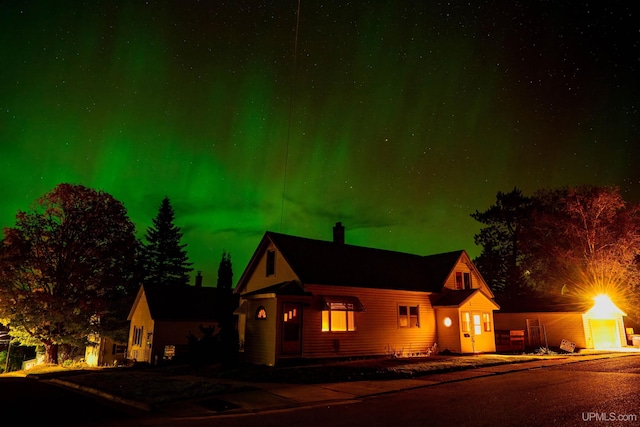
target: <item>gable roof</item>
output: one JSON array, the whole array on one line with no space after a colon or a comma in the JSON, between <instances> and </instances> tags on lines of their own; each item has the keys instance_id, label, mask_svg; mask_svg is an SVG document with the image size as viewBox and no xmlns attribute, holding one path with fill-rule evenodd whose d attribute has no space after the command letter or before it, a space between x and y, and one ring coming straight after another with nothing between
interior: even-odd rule
<instances>
[{"instance_id":1,"label":"gable roof","mask_svg":"<svg viewBox=\"0 0 640 427\"><path fill-rule=\"evenodd\" d=\"M258 255L265 251L271 241L274 244L303 284L314 284L432 292L439 292L456 264L466 251L462 250L427 256L423 256L391 251L293 236L274 232L266 232L249 265L241 277L237 291L241 292L250 274L255 270L258 260Z\"/></svg>"},{"instance_id":2,"label":"gable roof","mask_svg":"<svg viewBox=\"0 0 640 427\"><path fill-rule=\"evenodd\" d=\"M146 286L142 285L129 316L130 319L143 293L145 294L152 320L175 321L218 321L219 307L222 302L220 297L218 288L187 286L173 287L169 286L165 287L161 286Z\"/></svg>"},{"instance_id":3,"label":"gable roof","mask_svg":"<svg viewBox=\"0 0 640 427\"><path fill-rule=\"evenodd\" d=\"M433 307L458 307L466 303L471 297L477 293L484 294L480 289L474 288L476 289L451 290L447 291L433 302ZM496 302L492 299L486 295L485 296L496 308L500 308Z\"/></svg>"}]
</instances>

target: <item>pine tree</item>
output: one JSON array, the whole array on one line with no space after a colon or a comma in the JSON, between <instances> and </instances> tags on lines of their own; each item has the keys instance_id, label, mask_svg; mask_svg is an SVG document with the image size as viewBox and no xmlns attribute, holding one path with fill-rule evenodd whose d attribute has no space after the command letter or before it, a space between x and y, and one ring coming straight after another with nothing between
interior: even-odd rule
<instances>
[{"instance_id":1,"label":"pine tree","mask_svg":"<svg viewBox=\"0 0 640 427\"><path fill-rule=\"evenodd\" d=\"M174 224L174 212L168 196L162 200L157 216L153 220L153 226L149 227L145 236L147 242L143 249L143 262L145 269L144 275L145 279L143 283L154 286L189 286L189 274L192 270L186 250L186 244L181 244L182 233L180 228Z\"/></svg>"},{"instance_id":2,"label":"pine tree","mask_svg":"<svg viewBox=\"0 0 640 427\"><path fill-rule=\"evenodd\" d=\"M219 265L218 272L218 276L217 287L221 289L231 289L232 285L233 277L233 272L232 268L231 257L229 253L223 250L222 258Z\"/></svg>"}]
</instances>

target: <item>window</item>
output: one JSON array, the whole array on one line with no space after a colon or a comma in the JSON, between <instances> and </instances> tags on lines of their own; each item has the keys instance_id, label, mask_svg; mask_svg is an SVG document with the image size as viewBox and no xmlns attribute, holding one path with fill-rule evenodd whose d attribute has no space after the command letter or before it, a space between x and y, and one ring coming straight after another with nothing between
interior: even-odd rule
<instances>
[{"instance_id":1,"label":"window","mask_svg":"<svg viewBox=\"0 0 640 427\"><path fill-rule=\"evenodd\" d=\"M482 314L483 320L484 331L486 332L490 332L492 330L491 327L491 317L490 313L486 313L486 312Z\"/></svg>"},{"instance_id":2,"label":"window","mask_svg":"<svg viewBox=\"0 0 640 427\"><path fill-rule=\"evenodd\" d=\"M269 250L268 252L267 250L266 269L266 276L270 276L275 274L275 251L273 250Z\"/></svg>"},{"instance_id":3,"label":"window","mask_svg":"<svg viewBox=\"0 0 640 427\"><path fill-rule=\"evenodd\" d=\"M471 328L471 322L470 313L468 312L463 312L461 313L462 319L462 323L461 321L462 327L462 332L470 332Z\"/></svg>"},{"instance_id":4,"label":"window","mask_svg":"<svg viewBox=\"0 0 640 427\"><path fill-rule=\"evenodd\" d=\"M332 332L336 332L355 331L355 321L354 308L353 304L338 302L327 303L329 310L322 310L322 331L325 332L331 331Z\"/></svg>"},{"instance_id":5,"label":"window","mask_svg":"<svg viewBox=\"0 0 640 427\"><path fill-rule=\"evenodd\" d=\"M461 272L456 272L456 279L455 286L456 284L456 289L459 290L463 289L463 285L462 274Z\"/></svg>"},{"instance_id":6,"label":"window","mask_svg":"<svg viewBox=\"0 0 640 427\"><path fill-rule=\"evenodd\" d=\"M256 312L255 318L258 320L266 320L267 318L267 314L266 310L263 306L259 306Z\"/></svg>"},{"instance_id":7,"label":"window","mask_svg":"<svg viewBox=\"0 0 640 427\"><path fill-rule=\"evenodd\" d=\"M471 278L471 277L470 273L465 272L464 274L463 272L464 284L464 289L472 289Z\"/></svg>"},{"instance_id":8,"label":"window","mask_svg":"<svg viewBox=\"0 0 640 427\"><path fill-rule=\"evenodd\" d=\"M133 345L142 345L143 327L138 328L134 326L133 343Z\"/></svg>"},{"instance_id":9,"label":"window","mask_svg":"<svg viewBox=\"0 0 640 427\"><path fill-rule=\"evenodd\" d=\"M474 312L473 317L474 335L481 335L482 331L481 321L481 317L480 313L475 313Z\"/></svg>"},{"instance_id":10,"label":"window","mask_svg":"<svg viewBox=\"0 0 640 427\"><path fill-rule=\"evenodd\" d=\"M404 328L419 327L419 313L418 306L412 306L398 305L398 323L399 327Z\"/></svg>"}]
</instances>

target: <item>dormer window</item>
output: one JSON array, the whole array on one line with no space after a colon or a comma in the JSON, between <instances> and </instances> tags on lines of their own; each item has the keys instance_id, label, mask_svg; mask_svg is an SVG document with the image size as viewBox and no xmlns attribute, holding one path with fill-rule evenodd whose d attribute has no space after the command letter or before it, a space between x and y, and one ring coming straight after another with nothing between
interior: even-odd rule
<instances>
[{"instance_id":1,"label":"dormer window","mask_svg":"<svg viewBox=\"0 0 640 427\"><path fill-rule=\"evenodd\" d=\"M269 250L267 251L266 264L266 276L271 276L275 274L275 250Z\"/></svg>"},{"instance_id":2,"label":"dormer window","mask_svg":"<svg viewBox=\"0 0 640 427\"><path fill-rule=\"evenodd\" d=\"M455 285L457 290L468 289L472 289L471 274L467 272L456 272L456 280Z\"/></svg>"}]
</instances>

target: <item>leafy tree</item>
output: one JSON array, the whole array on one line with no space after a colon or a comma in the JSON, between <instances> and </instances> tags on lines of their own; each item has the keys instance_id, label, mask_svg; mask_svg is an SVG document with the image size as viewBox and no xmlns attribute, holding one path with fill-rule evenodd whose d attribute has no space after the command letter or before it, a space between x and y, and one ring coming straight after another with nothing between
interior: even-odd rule
<instances>
[{"instance_id":1,"label":"leafy tree","mask_svg":"<svg viewBox=\"0 0 640 427\"><path fill-rule=\"evenodd\" d=\"M153 220L153 226L149 227L145 236L147 243L143 248L144 282L149 285L160 286L189 286L189 274L192 270L186 250L186 244L181 244L182 233L180 228L174 224L174 212L168 196L162 200L157 216Z\"/></svg>"},{"instance_id":2,"label":"leafy tree","mask_svg":"<svg viewBox=\"0 0 640 427\"><path fill-rule=\"evenodd\" d=\"M47 363L58 363L58 346L84 346L89 333L97 333L113 337L126 330L126 315L132 294L132 267L135 260L135 240L134 225L129 219L123 205L109 194L79 185L60 184L55 189L41 197L30 212L17 212L15 228L5 228L0 254L0 318L10 326L11 335L24 345L44 345Z\"/></svg>"},{"instance_id":3,"label":"leafy tree","mask_svg":"<svg viewBox=\"0 0 640 427\"><path fill-rule=\"evenodd\" d=\"M217 288L230 290L232 288L233 276L231 257L229 253L223 250L222 258L219 265L218 272Z\"/></svg>"},{"instance_id":4,"label":"leafy tree","mask_svg":"<svg viewBox=\"0 0 640 427\"><path fill-rule=\"evenodd\" d=\"M474 238L476 244L482 246L482 252L474 262L492 290L499 296L506 299L518 297L527 292L528 289L521 265L524 255L522 248L522 231L530 217L532 201L529 197L525 197L519 189L515 188L508 193L497 192L496 203L484 212L477 211L470 216L486 226Z\"/></svg>"},{"instance_id":5,"label":"leafy tree","mask_svg":"<svg viewBox=\"0 0 640 427\"><path fill-rule=\"evenodd\" d=\"M548 293L570 292L587 296L605 293L618 298L618 302L637 300L640 289L640 271L638 267L638 257L640 253L640 211L637 205L627 203L615 187L580 186L580 187L538 191L535 196L536 202L530 229L526 230L529 256L527 268L530 272L530 277L541 291Z\"/></svg>"}]
</instances>

